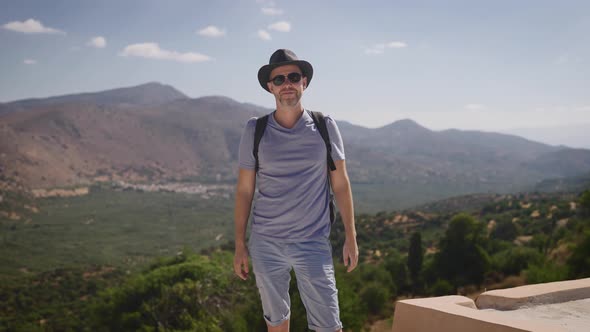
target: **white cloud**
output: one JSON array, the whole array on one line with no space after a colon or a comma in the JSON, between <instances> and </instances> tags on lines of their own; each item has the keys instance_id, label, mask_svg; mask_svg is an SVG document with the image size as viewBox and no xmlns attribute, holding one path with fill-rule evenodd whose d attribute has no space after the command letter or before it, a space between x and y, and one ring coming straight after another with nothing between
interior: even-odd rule
<instances>
[{"instance_id":1,"label":"white cloud","mask_svg":"<svg viewBox=\"0 0 590 332\"><path fill-rule=\"evenodd\" d=\"M381 49L373 48L369 48L371 49L365 49L365 54L372 55L379 55L384 53L385 52Z\"/></svg>"},{"instance_id":2,"label":"white cloud","mask_svg":"<svg viewBox=\"0 0 590 332\"><path fill-rule=\"evenodd\" d=\"M31 59L26 59L22 62L27 65L32 65L37 64L37 60Z\"/></svg>"},{"instance_id":3,"label":"white cloud","mask_svg":"<svg viewBox=\"0 0 590 332\"><path fill-rule=\"evenodd\" d=\"M276 16L281 15L285 12L281 9L269 7L264 7L260 9L264 15L271 16Z\"/></svg>"},{"instance_id":4,"label":"white cloud","mask_svg":"<svg viewBox=\"0 0 590 332\"><path fill-rule=\"evenodd\" d=\"M157 43L140 43L126 46L124 50L118 55L123 56L134 56L147 58L161 60L168 60L189 63L203 62L213 60L211 57L198 53L191 52L183 53L161 49Z\"/></svg>"},{"instance_id":5,"label":"white cloud","mask_svg":"<svg viewBox=\"0 0 590 332\"><path fill-rule=\"evenodd\" d=\"M395 41L391 41L393 42L380 43L376 44L371 47L367 48L365 48L365 54L370 55L376 55L383 54L386 49L397 48L406 48L407 44L405 42Z\"/></svg>"},{"instance_id":6,"label":"white cloud","mask_svg":"<svg viewBox=\"0 0 590 332\"><path fill-rule=\"evenodd\" d=\"M65 32L60 30L43 26L41 22L31 18L23 22L17 21L10 22L3 25L3 28L9 30L30 34L36 33L57 34L65 34Z\"/></svg>"},{"instance_id":7,"label":"white cloud","mask_svg":"<svg viewBox=\"0 0 590 332\"><path fill-rule=\"evenodd\" d=\"M407 47L407 44L403 42L399 42L395 41L394 42L390 42L386 44L386 47L389 48L403 48Z\"/></svg>"},{"instance_id":8,"label":"white cloud","mask_svg":"<svg viewBox=\"0 0 590 332\"><path fill-rule=\"evenodd\" d=\"M291 29L291 25L289 22L285 21L278 21L280 22L276 22L268 26L268 29L277 31L282 32L289 32Z\"/></svg>"},{"instance_id":9,"label":"white cloud","mask_svg":"<svg viewBox=\"0 0 590 332\"><path fill-rule=\"evenodd\" d=\"M473 110L471 111L483 110L485 107L485 105L479 104L468 104L463 107L467 110Z\"/></svg>"},{"instance_id":10,"label":"white cloud","mask_svg":"<svg viewBox=\"0 0 590 332\"><path fill-rule=\"evenodd\" d=\"M403 48L407 47L407 44L403 42L393 41L394 42L381 43L375 44L374 48L380 49L393 48Z\"/></svg>"},{"instance_id":11,"label":"white cloud","mask_svg":"<svg viewBox=\"0 0 590 332\"><path fill-rule=\"evenodd\" d=\"M216 38L225 36L226 34L225 30L222 30L215 26L211 25L208 26L198 31L198 34L205 37Z\"/></svg>"},{"instance_id":12,"label":"white cloud","mask_svg":"<svg viewBox=\"0 0 590 332\"><path fill-rule=\"evenodd\" d=\"M263 29L259 30L258 31L258 37L263 40L267 41L272 39L270 34L265 30L261 30Z\"/></svg>"},{"instance_id":13,"label":"white cloud","mask_svg":"<svg viewBox=\"0 0 590 332\"><path fill-rule=\"evenodd\" d=\"M568 63L570 60L570 58L568 54L562 54L555 60L555 64L560 65Z\"/></svg>"},{"instance_id":14,"label":"white cloud","mask_svg":"<svg viewBox=\"0 0 590 332\"><path fill-rule=\"evenodd\" d=\"M106 40L105 38L101 36L99 36L92 38L87 44L87 46L89 46L97 48L102 48L106 47Z\"/></svg>"}]
</instances>

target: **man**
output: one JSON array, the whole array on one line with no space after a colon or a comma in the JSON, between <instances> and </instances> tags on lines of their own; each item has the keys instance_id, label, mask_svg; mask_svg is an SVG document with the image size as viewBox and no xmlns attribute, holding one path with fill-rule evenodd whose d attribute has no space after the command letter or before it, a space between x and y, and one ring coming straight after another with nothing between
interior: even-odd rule
<instances>
[{"instance_id":1,"label":"man","mask_svg":"<svg viewBox=\"0 0 590 332\"><path fill-rule=\"evenodd\" d=\"M276 100L276 110L269 115L267 125L259 145L257 166L253 151L256 118L249 119L240 143L239 156L239 171L235 205L235 245L234 272L245 281L249 274L248 255L252 256L252 263L263 306L264 316L269 331L289 331L290 299L288 294L291 269L294 269L302 301L306 308L309 329L325 332L342 331L329 235L330 229L330 184L344 223L346 235L343 251L344 262L349 273L357 266L358 252L351 190L345 164L342 140L335 122L329 116L325 117L332 148L331 155L336 167L335 171L329 171L327 163L327 148L311 116L302 106L301 97L313 77L313 67L306 61L301 60L290 50L281 49L272 54L269 64L260 68L258 75L259 82L264 89L273 94ZM258 190L254 207L250 239L247 246L245 239L246 228L257 183Z\"/></svg>"}]
</instances>

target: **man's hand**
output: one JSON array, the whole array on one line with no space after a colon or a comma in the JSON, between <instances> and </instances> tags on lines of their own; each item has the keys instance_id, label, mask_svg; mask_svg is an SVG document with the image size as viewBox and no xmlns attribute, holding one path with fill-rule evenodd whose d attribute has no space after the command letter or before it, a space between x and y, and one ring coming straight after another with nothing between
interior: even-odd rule
<instances>
[{"instance_id":1,"label":"man's hand","mask_svg":"<svg viewBox=\"0 0 590 332\"><path fill-rule=\"evenodd\" d=\"M344 265L348 267L347 272L353 271L356 267L358 263L358 257L359 253L357 243L355 237L349 238L347 237L344 244L343 251L343 255Z\"/></svg>"},{"instance_id":2,"label":"man's hand","mask_svg":"<svg viewBox=\"0 0 590 332\"><path fill-rule=\"evenodd\" d=\"M237 276L243 280L247 280L249 271L248 256L248 251L245 245L236 245L234 260L234 271Z\"/></svg>"}]
</instances>

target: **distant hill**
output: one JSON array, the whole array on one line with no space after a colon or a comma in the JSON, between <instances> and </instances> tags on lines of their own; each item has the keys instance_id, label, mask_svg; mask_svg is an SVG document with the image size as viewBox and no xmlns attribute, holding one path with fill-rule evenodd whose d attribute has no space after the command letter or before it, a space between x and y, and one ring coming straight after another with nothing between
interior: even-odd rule
<instances>
[{"instance_id":1,"label":"distant hill","mask_svg":"<svg viewBox=\"0 0 590 332\"><path fill-rule=\"evenodd\" d=\"M555 145L562 145L574 148L590 148L590 140L588 134L590 131L590 122L585 123L579 123L567 125L558 125L549 127L531 128L520 128L503 131L506 133L524 137L532 140Z\"/></svg>"},{"instance_id":2,"label":"distant hill","mask_svg":"<svg viewBox=\"0 0 590 332\"><path fill-rule=\"evenodd\" d=\"M14 179L31 188L43 188L87 184L101 180L122 180L134 182L159 181L179 181L197 177L201 180L221 178L226 179L234 177L235 163L238 145L243 126L248 118L262 113L263 109L241 104L225 97L207 97L196 99L180 98L160 105L136 107L76 102L56 103L39 102L25 111L11 112L0 117L0 151L4 157L0 160L0 174L9 179ZM131 95L142 96L145 86L140 86L138 91L127 90ZM136 104L144 102L141 96ZM168 87L160 86L167 92Z\"/></svg>"},{"instance_id":3,"label":"distant hill","mask_svg":"<svg viewBox=\"0 0 590 332\"><path fill-rule=\"evenodd\" d=\"M534 169L548 175L556 177L562 176L565 177L572 177L583 174L589 171L588 165L590 164L590 155L587 149L561 149L554 152L542 154L534 159L525 163L527 167Z\"/></svg>"},{"instance_id":4,"label":"distant hill","mask_svg":"<svg viewBox=\"0 0 590 332\"><path fill-rule=\"evenodd\" d=\"M577 167L548 167L547 161L555 152L571 156L571 149L551 146L510 135L485 132L453 130L431 131L410 120L402 120L381 128L367 129L346 123L341 129L346 145L347 160L351 177L354 181L364 183L386 183L403 190L410 195L422 195L424 201L477 192L511 192L530 189L533 184L555 174L581 173L590 169L590 162L583 156L590 156L590 150L582 150L576 155ZM435 190L438 195L430 195ZM380 199L375 195L374 200Z\"/></svg>"},{"instance_id":5,"label":"distant hill","mask_svg":"<svg viewBox=\"0 0 590 332\"><path fill-rule=\"evenodd\" d=\"M562 192L580 192L586 190L590 190L590 172L577 176L569 177L555 178L543 180L534 186L536 191L549 192L559 191Z\"/></svg>"},{"instance_id":6,"label":"distant hill","mask_svg":"<svg viewBox=\"0 0 590 332\"><path fill-rule=\"evenodd\" d=\"M161 104L179 99L187 99L188 97L171 86L153 82L133 87L120 88L92 93L84 93L44 98L27 99L3 104L0 105L0 114L5 113L22 110L27 110L33 108L39 108L57 104L77 103L78 104L91 104L103 106L115 105L122 106L149 106Z\"/></svg>"},{"instance_id":7,"label":"distant hill","mask_svg":"<svg viewBox=\"0 0 590 332\"><path fill-rule=\"evenodd\" d=\"M0 187L43 188L73 186L100 181L124 180L131 182L208 181L236 181L238 144L245 124L249 118L267 113L272 110L218 96L191 99L172 87L158 83L148 83L142 85L99 92L17 101L0 105ZM505 134L456 130L432 131L407 118L374 130L342 121L338 122L344 140L349 174L356 187L355 195L370 203L366 207L407 207L435 199L477 192L510 192L529 189L543 179L578 175L590 171L590 150L556 147Z\"/></svg>"}]
</instances>

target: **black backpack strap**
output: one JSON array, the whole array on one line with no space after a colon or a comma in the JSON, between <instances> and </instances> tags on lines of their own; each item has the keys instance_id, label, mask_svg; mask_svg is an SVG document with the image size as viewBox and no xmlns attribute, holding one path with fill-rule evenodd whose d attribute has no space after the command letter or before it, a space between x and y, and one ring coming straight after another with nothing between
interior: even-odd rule
<instances>
[{"instance_id":1,"label":"black backpack strap","mask_svg":"<svg viewBox=\"0 0 590 332\"><path fill-rule=\"evenodd\" d=\"M268 114L264 116L257 119L256 122L255 133L254 138L253 153L255 160L255 171L258 172L259 168L259 160L258 155L259 145L267 125L267 124L269 116Z\"/></svg>"},{"instance_id":2,"label":"black backpack strap","mask_svg":"<svg viewBox=\"0 0 590 332\"><path fill-rule=\"evenodd\" d=\"M320 133L321 136L325 143L327 151L327 160L329 168L332 171L336 170L335 164L331 155L332 148L327 127L326 124L324 115L320 112L308 111Z\"/></svg>"}]
</instances>

